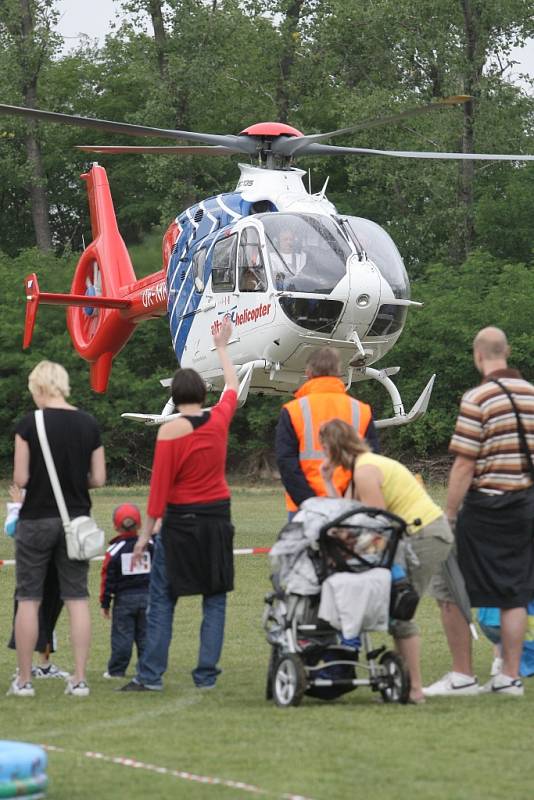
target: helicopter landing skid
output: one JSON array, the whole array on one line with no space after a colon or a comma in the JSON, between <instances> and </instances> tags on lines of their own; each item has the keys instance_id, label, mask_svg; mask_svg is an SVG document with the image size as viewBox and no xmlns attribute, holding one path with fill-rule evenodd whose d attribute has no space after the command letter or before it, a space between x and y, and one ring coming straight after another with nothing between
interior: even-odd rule
<instances>
[{"instance_id":1,"label":"helicopter landing skid","mask_svg":"<svg viewBox=\"0 0 534 800\"><path fill-rule=\"evenodd\" d=\"M399 371L399 367L386 368L381 370L366 367L354 370L353 380L374 379L383 385L389 393L393 404L394 416L389 418L378 420L374 423L376 428L383 428L404 425L419 419L427 410L436 375L432 375L424 389L410 411L406 413L398 390L389 376L395 374Z\"/></svg>"},{"instance_id":2,"label":"helicopter landing skid","mask_svg":"<svg viewBox=\"0 0 534 800\"><path fill-rule=\"evenodd\" d=\"M121 414L122 418L141 423L149 426L158 425L180 417L181 413L174 413L175 407L171 397L167 402L160 414L126 413ZM246 402L249 392L254 369L265 367L265 361L261 360L246 363L237 368L237 372L239 380L239 385L237 393L237 401L238 407L242 407ZM169 385L170 381L165 380L160 382L164 385Z\"/></svg>"}]
</instances>

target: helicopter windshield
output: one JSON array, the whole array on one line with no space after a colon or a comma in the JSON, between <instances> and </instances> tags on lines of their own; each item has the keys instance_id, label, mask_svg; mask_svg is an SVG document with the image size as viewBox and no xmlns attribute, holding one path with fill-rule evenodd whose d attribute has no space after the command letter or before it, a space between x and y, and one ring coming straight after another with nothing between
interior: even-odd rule
<instances>
[{"instance_id":1,"label":"helicopter windshield","mask_svg":"<svg viewBox=\"0 0 534 800\"><path fill-rule=\"evenodd\" d=\"M367 219L356 217L345 217L346 221L356 245L360 251L364 251L370 260L374 263L390 286L396 299L410 299L410 288L408 276L401 255L389 234L377 224Z\"/></svg>"},{"instance_id":2,"label":"helicopter windshield","mask_svg":"<svg viewBox=\"0 0 534 800\"><path fill-rule=\"evenodd\" d=\"M346 221L358 250L365 252L366 256L373 262L389 285L396 299L410 299L410 286L408 276L401 256L391 237L377 224L367 219L355 217L346 217ZM379 308L371 327L367 335L371 337L379 337L392 335L402 330L407 316L407 307L390 303L386 301Z\"/></svg>"},{"instance_id":3,"label":"helicopter windshield","mask_svg":"<svg viewBox=\"0 0 534 800\"><path fill-rule=\"evenodd\" d=\"M261 215L261 220L264 228L270 267L274 285L277 289L318 294L329 294L346 274L346 262L351 253L349 245L332 219L323 215L273 213Z\"/></svg>"}]
</instances>

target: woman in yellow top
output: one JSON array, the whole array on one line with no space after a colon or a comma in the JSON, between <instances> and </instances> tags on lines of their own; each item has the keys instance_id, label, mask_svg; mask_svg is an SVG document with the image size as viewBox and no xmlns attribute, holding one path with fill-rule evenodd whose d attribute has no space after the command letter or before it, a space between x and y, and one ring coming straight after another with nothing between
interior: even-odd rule
<instances>
[{"instance_id":1,"label":"woman in yellow top","mask_svg":"<svg viewBox=\"0 0 534 800\"><path fill-rule=\"evenodd\" d=\"M410 542L419 562L418 567L408 562L407 569L409 579L421 598L425 592L435 597L441 603L450 602L451 596L439 573L441 564L447 557L453 542L453 536L443 511L431 498L413 474L398 461L370 452L369 448L352 427L338 418L321 426L319 437L326 457L320 470L330 497L339 495L332 483L333 472L340 466L352 471L353 478L346 495L374 508L382 508L403 518L409 526ZM418 626L412 621L393 620L390 629L398 650L406 661L411 681L410 701L414 703L424 702L420 664L420 638Z\"/></svg>"}]
</instances>

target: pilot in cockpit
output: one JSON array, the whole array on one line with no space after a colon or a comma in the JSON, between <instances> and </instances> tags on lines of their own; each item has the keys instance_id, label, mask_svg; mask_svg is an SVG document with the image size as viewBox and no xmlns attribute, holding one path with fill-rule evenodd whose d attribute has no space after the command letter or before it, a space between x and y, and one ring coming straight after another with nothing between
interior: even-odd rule
<instances>
[{"instance_id":1,"label":"pilot in cockpit","mask_svg":"<svg viewBox=\"0 0 534 800\"><path fill-rule=\"evenodd\" d=\"M301 249L294 231L290 228L283 228L278 235L278 240L275 249L271 250L270 258L272 271L275 283L277 289L295 288L295 282L306 265L307 255Z\"/></svg>"}]
</instances>

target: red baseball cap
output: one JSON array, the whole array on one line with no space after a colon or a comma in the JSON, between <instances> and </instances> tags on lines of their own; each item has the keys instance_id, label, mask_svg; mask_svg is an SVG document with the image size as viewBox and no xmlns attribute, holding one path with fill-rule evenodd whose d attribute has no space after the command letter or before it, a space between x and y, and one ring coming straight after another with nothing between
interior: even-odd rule
<instances>
[{"instance_id":1,"label":"red baseball cap","mask_svg":"<svg viewBox=\"0 0 534 800\"><path fill-rule=\"evenodd\" d=\"M121 530L130 531L138 528L141 524L141 514L137 505L129 503L124 503L115 508L113 515L113 523L116 530Z\"/></svg>"}]
</instances>

